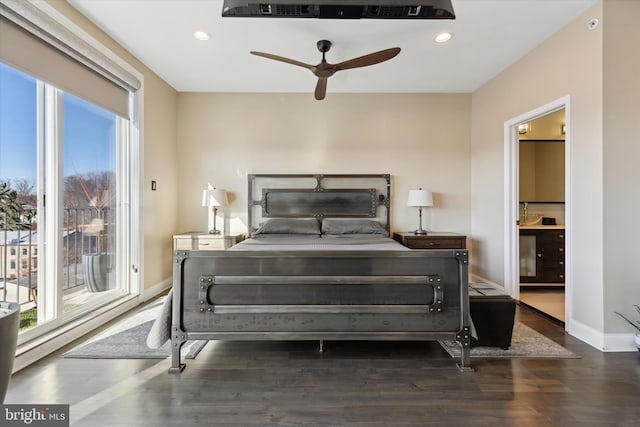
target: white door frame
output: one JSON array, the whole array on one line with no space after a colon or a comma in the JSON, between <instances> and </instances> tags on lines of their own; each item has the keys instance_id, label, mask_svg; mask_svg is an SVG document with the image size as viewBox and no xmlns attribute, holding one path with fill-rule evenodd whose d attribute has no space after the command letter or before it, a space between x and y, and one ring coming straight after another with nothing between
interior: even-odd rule
<instances>
[{"instance_id":1,"label":"white door frame","mask_svg":"<svg viewBox=\"0 0 640 427\"><path fill-rule=\"evenodd\" d=\"M571 132L570 120L571 116L570 99L568 95L504 122L504 219L504 261L504 282L506 292L515 299L519 300L519 232L517 224L519 217L519 174L519 141L517 129L518 125L531 121L564 108L566 128L565 141L565 330L570 330L570 324L573 300L572 247L573 243L571 228L572 217L571 212L572 201L571 192Z\"/></svg>"}]
</instances>

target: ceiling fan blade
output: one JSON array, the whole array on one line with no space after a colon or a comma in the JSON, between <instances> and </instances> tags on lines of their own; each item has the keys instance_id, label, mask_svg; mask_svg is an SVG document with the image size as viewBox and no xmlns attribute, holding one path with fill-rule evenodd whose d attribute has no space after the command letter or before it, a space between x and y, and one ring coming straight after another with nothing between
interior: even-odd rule
<instances>
[{"instance_id":1,"label":"ceiling fan blade","mask_svg":"<svg viewBox=\"0 0 640 427\"><path fill-rule=\"evenodd\" d=\"M300 62L295 60L280 56L262 52L250 51L251 54L259 56L266 58L275 60L290 64L299 66L313 71L315 66Z\"/></svg>"},{"instance_id":2,"label":"ceiling fan blade","mask_svg":"<svg viewBox=\"0 0 640 427\"><path fill-rule=\"evenodd\" d=\"M315 91L315 99L318 100L322 100L325 98L326 92L327 82L327 78L325 77L319 77L318 80Z\"/></svg>"},{"instance_id":3,"label":"ceiling fan blade","mask_svg":"<svg viewBox=\"0 0 640 427\"><path fill-rule=\"evenodd\" d=\"M372 65L386 61L400 54L401 48L396 47L376 52L339 63L333 66L336 71L362 67Z\"/></svg>"}]
</instances>

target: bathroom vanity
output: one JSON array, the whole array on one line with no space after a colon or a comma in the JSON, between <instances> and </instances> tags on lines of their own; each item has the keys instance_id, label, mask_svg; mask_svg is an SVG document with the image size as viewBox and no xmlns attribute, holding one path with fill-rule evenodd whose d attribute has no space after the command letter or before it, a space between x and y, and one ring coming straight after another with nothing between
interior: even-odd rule
<instances>
[{"instance_id":1,"label":"bathroom vanity","mask_svg":"<svg viewBox=\"0 0 640 427\"><path fill-rule=\"evenodd\" d=\"M533 226L521 226L519 231L520 237L520 284L537 284L537 283L564 285L565 279L565 230L563 225L535 225Z\"/></svg>"}]
</instances>

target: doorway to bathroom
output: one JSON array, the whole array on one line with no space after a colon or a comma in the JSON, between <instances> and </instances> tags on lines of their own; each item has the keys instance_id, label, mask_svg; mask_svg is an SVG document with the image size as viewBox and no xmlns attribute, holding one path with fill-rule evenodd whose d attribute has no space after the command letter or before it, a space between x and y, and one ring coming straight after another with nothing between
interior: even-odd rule
<instances>
[{"instance_id":1,"label":"doorway to bathroom","mask_svg":"<svg viewBox=\"0 0 640 427\"><path fill-rule=\"evenodd\" d=\"M565 108L558 110L519 125L518 130L518 199L519 293L520 302L560 322L565 322L565 139L566 129Z\"/></svg>"},{"instance_id":2,"label":"doorway to bathroom","mask_svg":"<svg viewBox=\"0 0 640 427\"><path fill-rule=\"evenodd\" d=\"M565 329L569 329L571 306L571 295L570 171L569 97L565 97L505 122L505 288L513 298L549 317L564 323Z\"/></svg>"}]
</instances>

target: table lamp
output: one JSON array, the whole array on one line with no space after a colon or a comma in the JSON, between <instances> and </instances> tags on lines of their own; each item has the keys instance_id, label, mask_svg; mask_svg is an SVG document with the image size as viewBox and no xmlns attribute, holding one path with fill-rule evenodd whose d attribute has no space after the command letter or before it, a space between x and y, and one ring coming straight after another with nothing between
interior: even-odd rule
<instances>
[{"instance_id":1,"label":"table lamp","mask_svg":"<svg viewBox=\"0 0 640 427\"><path fill-rule=\"evenodd\" d=\"M433 202L432 193L430 190L423 190L421 187L417 190L410 190L409 193L407 205L411 207L419 207L419 228L413 232L417 235L426 235L427 231L422 228L422 207L429 207L433 206Z\"/></svg>"},{"instance_id":2,"label":"table lamp","mask_svg":"<svg viewBox=\"0 0 640 427\"><path fill-rule=\"evenodd\" d=\"M213 228L209 230L209 234L220 234L220 230L217 230L216 226L217 206L226 206L228 203L227 194L225 190L213 188L214 189L207 189L203 190L202 206L209 207L213 207Z\"/></svg>"}]
</instances>

